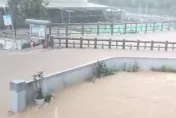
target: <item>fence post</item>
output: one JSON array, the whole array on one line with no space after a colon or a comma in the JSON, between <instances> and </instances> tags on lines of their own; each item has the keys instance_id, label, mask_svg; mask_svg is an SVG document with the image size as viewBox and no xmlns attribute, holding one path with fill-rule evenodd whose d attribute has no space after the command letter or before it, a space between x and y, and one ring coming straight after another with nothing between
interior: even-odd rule
<instances>
[{"instance_id":1,"label":"fence post","mask_svg":"<svg viewBox=\"0 0 176 118\"><path fill-rule=\"evenodd\" d=\"M116 48L118 48L118 41L116 41Z\"/></svg>"},{"instance_id":2,"label":"fence post","mask_svg":"<svg viewBox=\"0 0 176 118\"><path fill-rule=\"evenodd\" d=\"M81 31L83 37L84 35L84 23L82 21L82 30Z\"/></svg>"},{"instance_id":3,"label":"fence post","mask_svg":"<svg viewBox=\"0 0 176 118\"><path fill-rule=\"evenodd\" d=\"M49 25L49 33L50 37L52 33L51 30L52 32L52 27L53 26Z\"/></svg>"},{"instance_id":4,"label":"fence post","mask_svg":"<svg viewBox=\"0 0 176 118\"><path fill-rule=\"evenodd\" d=\"M132 48L132 44L130 44L130 51Z\"/></svg>"},{"instance_id":5,"label":"fence post","mask_svg":"<svg viewBox=\"0 0 176 118\"><path fill-rule=\"evenodd\" d=\"M126 34L127 28L127 23L125 21L124 28L124 34Z\"/></svg>"},{"instance_id":6,"label":"fence post","mask_svg":"<svg viewBox=\"0 0 176 118\"><path fill-rule=\"evenodd\" d=\"M160 45L158 45L158 51L160 51Z\"/></svg>"},{"instance_id":7,"label":"fence post","mask_svg":"<svg viewBox=\"0 0 176 118\"><path fill-rule=\"evenodd\" d=\"M168 41L166 41L165 44L165 51L169 50L168 49Z\"/></svg>"},{"instance_id":8,"label":"fence post","mask_svg":"<svg viewBox=\"0 0 176 118\"><path fill-rule=\"evenodd\" d=\"M61 45L61 39L59 37L59 48Z\"/></svg>"},{"instance_id":9,"label":"fence post","mask_svg":"<svg viewBox=\"0 0 176 118\"><path fill-rule=\"evenodd\" d=\"M97 49L97 38L95 38L94 41L94 49Z\"/></svg>"},{"instance_id":10,"label":"fence post","mask_svg":"<svg viewBox=\"0 0 176 118\"><path fill-rule=\"evenodd\" d=\"M153 28L153 32L155 32L155 23L154 21Z\"/></svg>"},{"instance_id":11,"label":"fence post","mask_svg":"<svg viewBox=\"0 0 176 118\"><path fill-rule=\"evenodd\" d=\"M123 48L124 50L125 48L125 41L127 40L123 39L123 46L122 44Z\"/></svg>"},{"instance_id":12,"label":"fence post","mask_svg":"<svg viewBox=\"0 0 176 118\"><path fill-rule=\"evenodd\" d=\"M65 47L68 48L68 37L64 38L66 39Z\"/></svg>"},{"instance_id":13,"label":"fence post","mask_svg":"<svg viewBox=\"0 0 176 118\"><path fill-rule=\"evenodd\" d=\"M144 49L146 49L146 45L147 45L145 41L144 45Z\"/></svg>"},{"instance_id":14,"label":"fence post","mask_svg":"<svg viewBox=\"0 0 176 118\"><path fill-rule=\"evenodd\" d=\"M53 48L54 46L54 41L53 37L49 36L50 41L49 39L50 43L50 47Z\"/></svg>"},{"instance_id":15,"label":"fence post","mask_svg":"<svg viewBox=\"0 0 176 118\"><path fill-rule=\"evenodd\" d=\"M75 40L73 43L73 48L75 48Z\"/></svg>"},{"instance_id":16,"label":"fence post","mask_svg":"<svg viewBox=\"0 0 176 118\"><path fill-rule=\"evenodd\" d=\"M148 23L146 21L145 32L146 33L147 33L148 27Z\"/></svg>"},{"instance_id":17,"label":"fence post","mask_svg":"<svg viewBox=\"0 0 176 118\"><path fill-rule=\"evenodd\" d=\"M83 37L80 37L80 48L83 48Z\"/></svg>"},{"instance_id":18,"label":"fence post","mask_svg":"<svg viewBox=\"0 0 176 118\"><path fill-rule=\"evenodd\" d=\"M68 36L68 23L66 23L66 36Z\"/></svg>"},{"instance_id":19,"label":"fence post","mask_svg":"<svg viewBox=\"0 0 176 118\"><path fill-rule=\"evenodd\" d=\"M90 47L90 43L88 38L88 49Z\"/></svg>"},{"instance_id":20,"label":"fence post","mask_svg":"<svg viewBox=\"0 0 176 118\"><path fill-rule=\"evenodd\" d=\"M111 35L115 34L114 33L114 21L111 25Z\"/></svg>"},{"instance_id":21,"label":"fence post","mask_svg":"<svg viewBox=\"0 0 176 118\"><path fill-rule=\"evenodd\" d=\"M151 44L151 50L153 50L154 42L152 39Z\"/></svg>"},{"instance_id":22,"label":"fence post","mask_svg":"<svg viewBox=\"0 0 176 118\"><path fill-rule=\"evenodd\" d=\"M109 39L109 49L111 49L111 43L112 39Z\"/></svg>"},{"instance_id":23,"label":"fence post","mask_svg":"<svg viewBox=\"0 0 176 118\"><path fill-rule=\"evenodd\" d=\"M170 31L170 21L168 21L168 31Z\"/></svg>"},{"instance_id":24,"label":"fence post","mask_svg":"<svg viewBox=\"0 0 176 118\"><path fill-rule=\"evenodd\" d=\"M102 49L104 49L104 43L102 43Z\"/></svg>"},{"instance_id":25,"label":"fence post","mask_svg":"<svg viewBox=\"0 0 176 118\"><path fill-rule=\"evenodd\" d=\"M99 32L100 24L98 21L97 26L97 34L99 37Z\"/></svg>"},{"instance_id":26,"label":"fence post","mask_svg":"<svg viewBox=\"0 0 176 118\"><path fill-rule=\"evenodd\" d=\"M175 45L173 43L172 46L172 50L174 50Z\"/></svg>"},{"instance_id":27,"label":"fence post","mask_svg":"<svg viewBox=\"0 0 176 118\"><path fill-rule=\"evenodd\" d=\"M176 22L174 22L174 30L176 30Z\"/></svg>"},{"instance_id":28,"label":"fence post","mask_svg":"<svg viewBox=\"0 0 176 118\"><path fill-rule=\"evenodd\" d=\"M140 40L137 40L137 50L139 50L140 42Z\"/></svg>"},{"instance_id":29,"label":"fence post","mask_svg":"<svg viewBox=\"0 0 176 118\"><path fill-rule=\"evenodd\" d=\"M162 21L161 31L163 31L163 27L164 23Z\"/></svg>"},{"instance_id":30,"label":"fence post","mask_svg":"<svg viewBox=\"0 0 176 118\"><path fill-rule=\"evenodd\" d=\"M135 32L138 33L138 23L136 23Z\"/></svg>"},{"instance_id":31,"label":"fence post","mask_svg":"<svg viewBox=\"0 0 176 118\"><path fill-rule=\"evenodd\" d=\"M58 28L57 32L57 36L61 35L60 34L60 29Z\"/></svg>"}]
</instances>

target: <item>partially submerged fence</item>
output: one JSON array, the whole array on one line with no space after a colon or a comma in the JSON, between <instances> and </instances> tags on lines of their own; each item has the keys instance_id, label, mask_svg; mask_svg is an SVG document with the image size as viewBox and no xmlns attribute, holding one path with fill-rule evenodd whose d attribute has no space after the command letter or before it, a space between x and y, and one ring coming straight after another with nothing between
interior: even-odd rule
<instances>
[{"instance_id":1,"label":"partially submerged fence","mask_svg":"<svg viewBox=\"0 0 176 118\"><path fill-rule=\"evenodd\" d=\"M99 23L101 22L95 23L70 23L56 24L52 24L52 30L50 31L52 35L64 35L68 36L71 34L82 35L96 35L107 34L111 35L118 34L137 33L143 32L143 33L160 31L164 31L175 30L176 28L176 22L172 21L165 21L167 22L162 22L158 23L154 22L136 23Z\"/></svg>"},{"instance_id":2,"label":"partially submerged fence","mask_svg":"<svg viewBox=\"0 0 176 118\"><path fill-rule=\"evenodd\" d=\"M54 44L53 46L57 47L68 48L96 48L94 49L100 48L105 49L103 48L116 49L130 49L143 50L159 50L157 51L163 50L167 51L171 50L175 50L176 48L176 42L160 41L149 41L133 40L129 40L123 39L123 40L101 39L93 38L95 39L85 39L82 37L78 38L60 37L51 37L52 40L53 38Z\"/></svg>"}]
</instances>

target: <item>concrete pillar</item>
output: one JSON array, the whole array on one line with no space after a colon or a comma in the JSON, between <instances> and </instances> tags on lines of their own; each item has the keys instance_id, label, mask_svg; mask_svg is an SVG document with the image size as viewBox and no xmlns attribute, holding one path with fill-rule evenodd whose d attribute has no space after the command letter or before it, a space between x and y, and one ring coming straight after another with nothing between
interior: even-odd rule
<instances>
[{"instance_id":1,"label":"concrete pillar","mask_svg":"<svg viewBox=\"0 0 176 118\"><path fill-rule=\"evenodd\" d=\"M11 111L16 113L24 111L27 105L26 94L26 85L25 81L21 80L13 80L15 81L11 81L10 84L10 109Z\"/></svg>"}]
</instances>

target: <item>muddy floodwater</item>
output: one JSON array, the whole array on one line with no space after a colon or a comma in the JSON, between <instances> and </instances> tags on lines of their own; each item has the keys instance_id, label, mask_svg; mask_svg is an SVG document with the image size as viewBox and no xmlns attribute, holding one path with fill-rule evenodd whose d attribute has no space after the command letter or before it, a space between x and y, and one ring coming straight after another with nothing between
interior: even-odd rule
<instances>
[{"instance_id":1,"label":"muddy floodwater","mask_svg":"<svg viewBox=\"0 0 176 118\"><path fill-rule=\"evenodd\" d=\"M116 74L99 80L94 83L89 83L87 82L57 91L54 95L54 98L51 103L44 105L40 107L30 107L23 113L12 115L8 115L14 118L175 118L176 116L176 74L172 73L164 73L146 72L130 73L120 72Z\"/></svg>"}]
</instances>

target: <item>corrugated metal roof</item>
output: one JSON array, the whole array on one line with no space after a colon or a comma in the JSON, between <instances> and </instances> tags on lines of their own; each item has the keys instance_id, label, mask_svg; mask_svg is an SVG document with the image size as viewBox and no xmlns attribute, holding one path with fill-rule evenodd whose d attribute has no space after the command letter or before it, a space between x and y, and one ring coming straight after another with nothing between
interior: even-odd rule
<instances>
[{"instance_id":1,"label":"corrugated metal roof","mask_svg":"<svg viewBox=\"0 0 176 118\"><path fill-rule=\"evenodd\" d=\"M49 5L46 6L49 8L56 8L60 9L67 8L106 8L107 6L96 4L87 2L87 0L47 0L49 1ZM8 0L0 0L0 7L7 6L7 4Z\"/></svg>"},{"instance_id":2,"label":"corrugated metal roof","mask_svg":"<svg viewBox=\"0 0 176 118\"><path fill-rule=\"evenodd\" d=\"M60 9L65 8L106 8L107 6L97 4L81 1L50 1L48 6L46 7L52 8L56 8Z\"/></svg>"}]
</instances>

